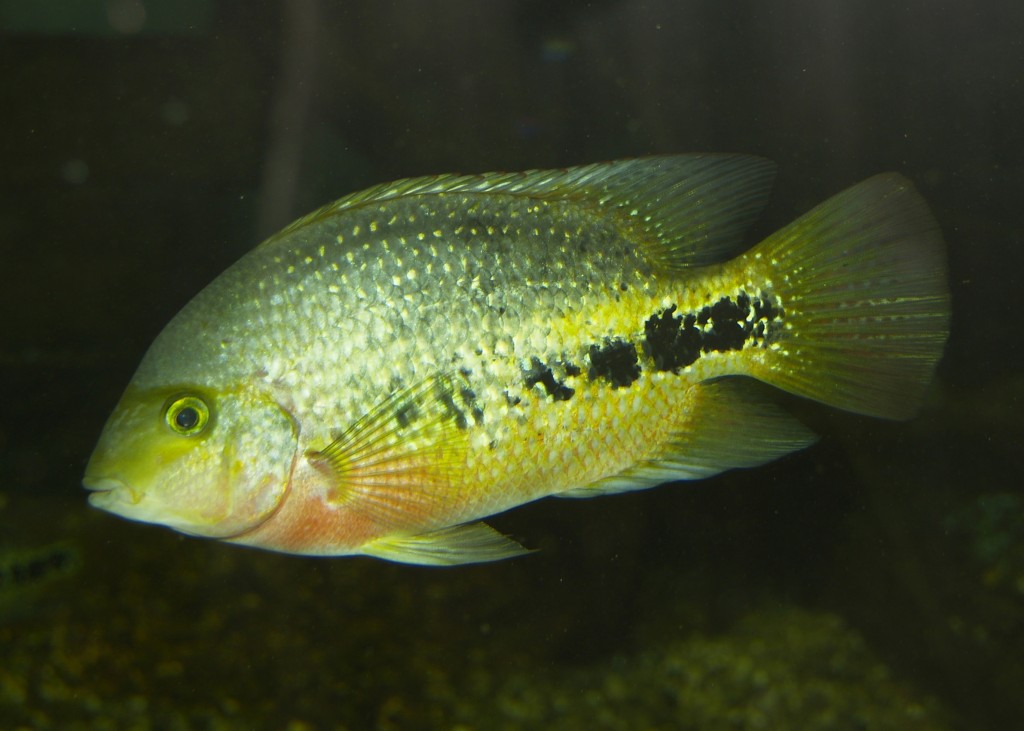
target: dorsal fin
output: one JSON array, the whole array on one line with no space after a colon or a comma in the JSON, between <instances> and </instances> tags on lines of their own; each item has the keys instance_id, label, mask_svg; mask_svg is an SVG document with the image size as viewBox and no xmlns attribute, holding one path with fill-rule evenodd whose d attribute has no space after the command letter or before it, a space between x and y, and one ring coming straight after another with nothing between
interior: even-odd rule
<instances>
[{"instance_id":1,"label":"dorsal fin","mask_svg":"<svg viewBox=\"0 0 1024 731\"><path fill-rule=\"evenodd\" d=\"M302 228L360 206L412 196L426 196L447 193L501 194L537 198L574 200L583 206L591 205L619 218L621 226L642 242L649 260L666 269L678 269L721 262L744 249L743 235L766 203L775 171L774 163L759 157L725 154L693 154L648 157L552 170L536 170L514 173L489 173L465 176L450 174L408 179L377 185L344 197L294 222L261 245L266 246Z\"/></svg>"}]
</instances>

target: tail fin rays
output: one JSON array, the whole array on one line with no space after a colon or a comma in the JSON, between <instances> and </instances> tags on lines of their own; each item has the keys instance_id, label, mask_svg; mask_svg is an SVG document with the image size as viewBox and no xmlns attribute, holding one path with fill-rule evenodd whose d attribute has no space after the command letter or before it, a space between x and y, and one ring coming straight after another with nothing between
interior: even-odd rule
<instances>
[{"instance_id":1,"label":"tail fin rays","mask_svg":"<svg viewBox=\"0 0 1024 731\"><path fill-rule=\"evenodd\" d=\"M831 198L771 236L738 260L753 268L766 267L772 288L784 307L784 325L763 358L752 366L749 374L787 391L853 412L894 419L910 418L919 408L947 337L950 306L943 242L936 221L910 182L896 173L877 175Z\"/></svg>"}]
</instances>

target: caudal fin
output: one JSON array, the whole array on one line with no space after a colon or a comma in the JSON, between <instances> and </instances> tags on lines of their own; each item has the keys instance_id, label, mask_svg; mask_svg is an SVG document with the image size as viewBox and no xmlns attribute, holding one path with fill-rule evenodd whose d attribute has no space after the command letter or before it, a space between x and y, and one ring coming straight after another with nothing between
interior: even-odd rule
<instances>
[{"instance_id":1,"label":"caudal fin","mask_svg":"<svg viewBox=\"0 0 1024 731\"><path fill-rule=\"evenodd\" d=\"M939 229L925 202L905 177L888 172L869 179L829 199L761 243L741 258L750 267L769 272L772 290L780 299L785 315L763 358L752 364L750 374L782 389L846 410L886 418L905 419L917 412L947 338L950 308L944 247Z\"/></svg>"}]
</instances>

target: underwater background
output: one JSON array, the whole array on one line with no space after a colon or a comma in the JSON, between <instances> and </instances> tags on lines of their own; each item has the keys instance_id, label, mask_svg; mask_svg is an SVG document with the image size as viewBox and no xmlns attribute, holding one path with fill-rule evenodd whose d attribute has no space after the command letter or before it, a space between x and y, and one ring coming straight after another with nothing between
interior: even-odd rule
<instances>
[{"instance_id":1,"label":"underwater background","mask_svg":"<svg viewBox=\"0 0 1024 731\"><path fill-rule=\"evenodd\" d=\"M676 0L0 0L0 414L0 729L702 729L1024 729L1024 134L1024 6L1017 2ZM775 192L752 242L834 193L879 171L897 170L913 180L930 203L948 242L953 309L951 336L927 405L912 422L882 422L787 398L786 405L823 436L817 446L762 468L591 501L543 500L488 521L540 552L520 560L454 569L426 569L365 559L309 559L250 550L127 522L88 507L80 476L101 428L149 343L184 303L262 237L321 204L367 185L405 176L562 166L653 153L704 151L758 153L780 164Z\"/></svg>"}]
</instances>

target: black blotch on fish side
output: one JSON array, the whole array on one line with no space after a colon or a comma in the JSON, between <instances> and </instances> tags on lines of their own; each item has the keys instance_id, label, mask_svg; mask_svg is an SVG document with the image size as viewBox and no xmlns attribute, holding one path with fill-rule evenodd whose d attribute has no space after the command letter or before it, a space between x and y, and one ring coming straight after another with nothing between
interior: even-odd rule
<instances>
[{"instance_id":1,"label":"black blotch on fish side","mask_svg":"<svg viewBox=\"0 0 1024 731\"><path fill-rule=\"evenodd\" d=\"M781 321L785 314L783 308L777 308L769 301L759 298L753 301L754 311L754 322L762 325L763 331L765 323L771 323L774 321Z\"/></svg>"},{"instance_id":2,"label":"black blotch on fish side","mask_svg":"<svg viewBox=\"0 0 1024 731\"><path fill-rule=\"evenodd\" d=\"M454 420L456 427L460 430L464 430L468 428L469 424L465 413L455 402L452 391L447 388L440 388L437 394L438 400L444 408L444 412L446 417Z\"/></svg>"},{"instance_id":3,"label":"black blotch on fish side","mask_svg":"<svg viewBox=\"0 0 1024 731\"><path fill-rule=\"evenodd\" d=\"M462 387L459 392L463 405L468 409L476 424L482 424L484 414L476 395L475 391L467 387Z\"/></svg>"},{"instance_id":4,"label":"black blotch on fish side","mask_svg":"<svg viewBox=\"0 0 1024 731\"><path fill-rule=\"evenodd\" d=\"M652 359L656 370L677 372L697 360L701 353L722 352L739 350L748 345L765 347L770 341L774 326L783 318L784 312L765 299L757 298L752 300L746 292L740 291L735 298L724 297L694 313L675 315L676 305L656 313L644 323L645 337L643 344L644 353Z\"/></svg>"},{"instance_id":5,"label":"black blotch on fish side","mask_svg":"<svg viewBox=\"0 0 1024 731\"><path fill-rule=\"evenodd\" d=\"M741 349L747 345L764 347L769 343L774 329L784 317L784 311L762 297L751 299L745 292L740 291L734 301L730 298L723 298L709 308L703 308L709 311L711 328L704 331L702 348L704 352L722 352Z\"/></svg>"},{"instance_id":6,"label":"black blotch on fish side","mask_svg":"<svg viewBox=\"0 0 1024 731\"><path fill-rule=\"evenodd\" d=\"M395 419L399 427L404 428L408 427L412 422L419 418L419 412L415 403L410 401L399 408L395 413Z\"/></svg>"},{"instance_id":7,"label":"black blotch on fish side","mask_svg":"<svg viewBox=\"0 0 1024 731\"><path fill-rule=\"evenodd\" d=\"M748 314L750 302L749 297L744 293L740 293L735 302L728 298L723 298L710 307L710 313L711 329L704 334L703 348L705 352L715 351L720 352L741 349L748 335L744 328L746 318Z\"/></svg>"},{"instance_id":8,"label":"black blotch on fish side","mask_svg":"<svg viewBox=\"0 0 1024 731\"><path fill-rule=\"evenodd\" d=\"M556 380L550 367L534 357L530 369L524 372L524 382L527 389L531 388L539 383L545 388L546 393L556 401L566 401L574 395L575 390ZM567 366L566 372L573 375ZM575 368L577 375L580 369Z\"/></svg>"},{"instance_id":9,"label":"black blotch on fish side","mask_svg":"<svg viewBox=\"0 0 1024 731\"><path fill-rule=\"evenodd\" d=\"M610 382L613 388L625 387L630 385L639 378L641 371L635 346L631 342L620 339L612 339L606 341L603 346L591 345L589 351L591 365L588 372L588 377L592 380L599 378L605 378Z\"/></svg>"},{"instance_id":10,"label":"black blotch on fish side","mask_svg":"<svg viewBox=\"0 0 1024 731\"><path fill-rule=\"evenodd\" d=\"M699 357L702 343L702 333L695 327L696 317L690 313L686 317L673 315L677 307L673 305L667 309L654 315L645 322L644 352L653 360L655 369L659 371L675 371L692 363Z\"/></svg>"}]
</instances>

